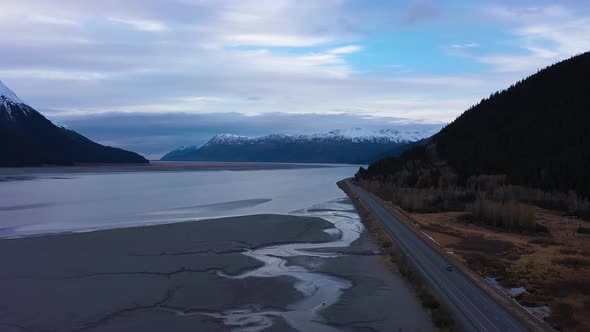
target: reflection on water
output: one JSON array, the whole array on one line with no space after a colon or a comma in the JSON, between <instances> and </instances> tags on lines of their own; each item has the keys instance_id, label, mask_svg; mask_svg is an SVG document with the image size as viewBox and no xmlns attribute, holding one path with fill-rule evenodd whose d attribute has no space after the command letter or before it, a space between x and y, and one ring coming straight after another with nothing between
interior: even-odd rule
<instances>
[{"instance_id":1,"label":"reflection on water","mask_svg":"<svg viewBox=\"0 0 590 332\"><path fill-rule=\"evenodd\" d=\"M50 177L20 172L20 176L32 179L27 181L0 181L0 237L7 237L67 231L86 231L96 229L143 225L217 217L263 213L287 214L291 211L306 208L341 196L341 191L334 185L338 180L353 175L357 167L344 166L340 167L250 170L242 171L213 171L209 170L164 172L88 173L52 173Z\"/></svg>"}]
</instances>

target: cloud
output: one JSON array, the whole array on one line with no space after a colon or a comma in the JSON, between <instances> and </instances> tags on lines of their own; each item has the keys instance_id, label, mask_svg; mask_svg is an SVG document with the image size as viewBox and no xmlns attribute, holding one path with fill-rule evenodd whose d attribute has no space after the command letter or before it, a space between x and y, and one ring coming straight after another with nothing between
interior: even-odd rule
<instances>
[{"instance_id":1,"label":"cloud","mask_svg":"<svg viewBox=\"0 0 590 332\"><path fill-rule=\"evenodd\" d=\"M312 37L291 35L269 34L231 34L224 37L224 40L230 45L253 46L265 46L296 47L314 46L326 43L330 41L330 39L325 37Z\"/></svg>"},{"instance_id":2,"label":"cloud","mask_svg":"<svg viewBox=\"0 0 590 332\"><path fill-rule=\"evenodd\" d=\"M472 43L457 44L453 44L448 46L449 48L458 49L462 49L475 48L480 47L480 44L478 43L470 42Z\"/></svg>"},{"instance_id":3,"label":"cloud","mask_svg":"<svg viewBox=\"0 0 590 332\"><path fill-rule=\"evenodd\" d=\"M113 22L131 26L134 29L141 31L153 32L160 31L164 31L169 29L164 23L157 21L152 20L136 19L109 18L109 20Z\"/></svg>"},{"instance_id":4,"label":"cloud","mask_svg":"<svg viewBox=\"0 0 590 332\"><path fill-rule=\"evenodd\" d=\"M27 102L36 108L59 110L61 116L88 116L116 112L161 114L182 112L194 114L207 114L235 112L250 116L274 113L305 114L316 113L409 118L418 121L426 118L436 121L449 121L483 96L503 87L540 66L588 46L588 23L581 14L564 6L521 10L514 6L479 7L472 5L460 12L452 2L443 8L435 1L417 0L404 3L392 1L302 0L182 0L166 2L156 0L122 1L19 0L4 3L0 12L0 77ZM481 10L487 15L481 24L509 40L494 40L493 45L485 38L471 42L480 30L469 30L480 25ZM474 72L463 67L468 62L483 64L493 69ZM458 57L448 66L448 53ZM429 23L433 29L423 29L421 23ZM447 40L449 35L456 36L457 40Z\"/></svg>"},{"instance_id":5,"label":"cloud","mask_svg":"<svg viewBox=\"0 0 590 332\"><path fill-rule=\"evenodd\" d=\"M77 22L73 20L61 17L50 16L39 14L35 14L28 17L28 20L34 23L37 23L53 25L67 25L71 26L74 25L78 25L78 22Z\"/></svg>"},{"instance_id":6,"label":"cloud","mask_svg":"<svg viewBox=\"0 0 590 332\"><path fill-rule=\"evenodd\" d=\"M569 15L569 11L565 8L559 5L529 6L524 7L516 5L509 6L494 4L485 7L484 10L489 14L498 18L512 21L515 20L520 20L543 19L549 17L557 17L555 18L566 17Z\"/></svg>"},{"instance_id":7,"label":"cloud","mask_svg":"<svg viewBox=\"0 0 590 332\"><path fill-rule=\"evenodd\" d=\"M335 48L328 50L328 53L335 54L346 54L358 52L362 50L362 47L357 45L346 45L348 46L344 46L336 48Z\"/></svg>"},{"instance_id":8,"label":"cloud","mask_svg":"<svg viewBox=\"0 0 590 332\"><path fill-rule=\"evenodd\" d=\"M441 9L428 0L410 0L406 9L401 19L401 23L404 25L413 25L424 22L436 20L441 17Z\"/></svg>"},{"instance_id":9,"label":"cloud","mask_svg":"<svg viewBox=\"0 0 590 332\"><path fill-rule=\"evenodd\" d=\"M26 77L31 79L35 79L57 81L92 81L104 79L108 76L104 73L85 71L52 70L26 69L17 69L13 70L7 69L0 69L0 77L11 79Z\"/></svg>"},{"instance_id":10,"label":"cloud","mask_svg":"<svg viewBox=\"0 0 590 332\"><path fill-rule=\"evenodd\" d=\"M584 10L573 10L560 5L532 6L528 7L516 6L506 6L495 5L484 7L484 13L496 20L501 20L506 24L512 25L509 30L514 39L506 42L509 48L502 52L468 52L468 48L458 47L451 51L447 50L449 54L465 57L490 66L496 71L503 72L531 73L559 61L590 50L590 19Z\"/></svg>"}]
</instances>

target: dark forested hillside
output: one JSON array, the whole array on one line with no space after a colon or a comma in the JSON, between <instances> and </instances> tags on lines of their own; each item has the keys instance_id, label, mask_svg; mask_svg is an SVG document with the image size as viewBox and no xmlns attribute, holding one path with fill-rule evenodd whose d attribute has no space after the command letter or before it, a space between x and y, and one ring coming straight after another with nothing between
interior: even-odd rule
<instances>
[{"instance_id":1,"label":"dark forested hillside","mask_svg":"<svg viewBox=\"0 0 590 332\"><path fill-rule=\"evenodd\" d=\"M590 53L585 53L551 66L521 81L502 92L498 92L471 108L433 137L426 149L410 151L398 158L390 158L377 162L358 175L368 178L390 175L407 168L409 164L427 163L450 166L458 177L460 183L472 175L485 174L506 174L510 183L537 187L542 189L563 191L574 190L586 197L590 196Z\"/></svg>"}]
</instances>

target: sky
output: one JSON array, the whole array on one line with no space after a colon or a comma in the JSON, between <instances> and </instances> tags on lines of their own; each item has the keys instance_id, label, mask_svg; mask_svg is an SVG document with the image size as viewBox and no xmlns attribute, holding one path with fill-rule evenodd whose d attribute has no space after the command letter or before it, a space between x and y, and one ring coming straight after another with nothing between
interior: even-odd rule
<instances>
[{"instance_id":1,"label":"sky","mask_svg":"<svg viewBox=\"0 0 590 332\"><path fill-rule=\"evenodd\" d=\"M0 79L32 107L99 142L134 150L154 159L179 145L202 144L212 135L223 132L247 135L261 135L275 132L308 133L356 127L387 128L412 123L423 125L448 123L483 98L546 66L590 49L590 1L544 1L410 0L406 1L364 0L111 0L91 1L69 0L20 0L2 2L0 13Z\"/></svg>"}]
</instances>

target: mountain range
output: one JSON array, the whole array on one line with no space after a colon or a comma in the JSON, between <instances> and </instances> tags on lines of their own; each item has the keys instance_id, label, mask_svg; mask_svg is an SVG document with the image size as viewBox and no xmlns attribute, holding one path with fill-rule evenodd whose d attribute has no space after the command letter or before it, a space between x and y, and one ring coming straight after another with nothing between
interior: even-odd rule
<instances>
[{"instance_id":1,"label":"mountain range","mask_svg":"<svg viewBox=\"0 0 590 332\"><path fill-rule=\"evenodd\" d=\"M274 134L256 137L251 137L228 134L216 135L205 144L201 146L187 146L179 148L165 155L161 160L174 161L204 161L249 162L290 162L313 163L338 163L365 164L385 156L397 155L415 145L423 142L441 128L437 126L416 127L416 128L369 130L358 128L342 130L334 130L327 133L311 134Z\"/></svg>"},{"instance_id":2,"label":"mountain range","mask_svg":"<svg viewBox=\"0 0 590 332\"><path fill-rule=\"evenodd\" d=\"M81 163L149 163L146 159L139 154L116 148L101 145L63 126L57 126L37 111L25 103L12 91L0 81L0 166L65 165L69 165Z\"/></svg>"}]
</instances>

